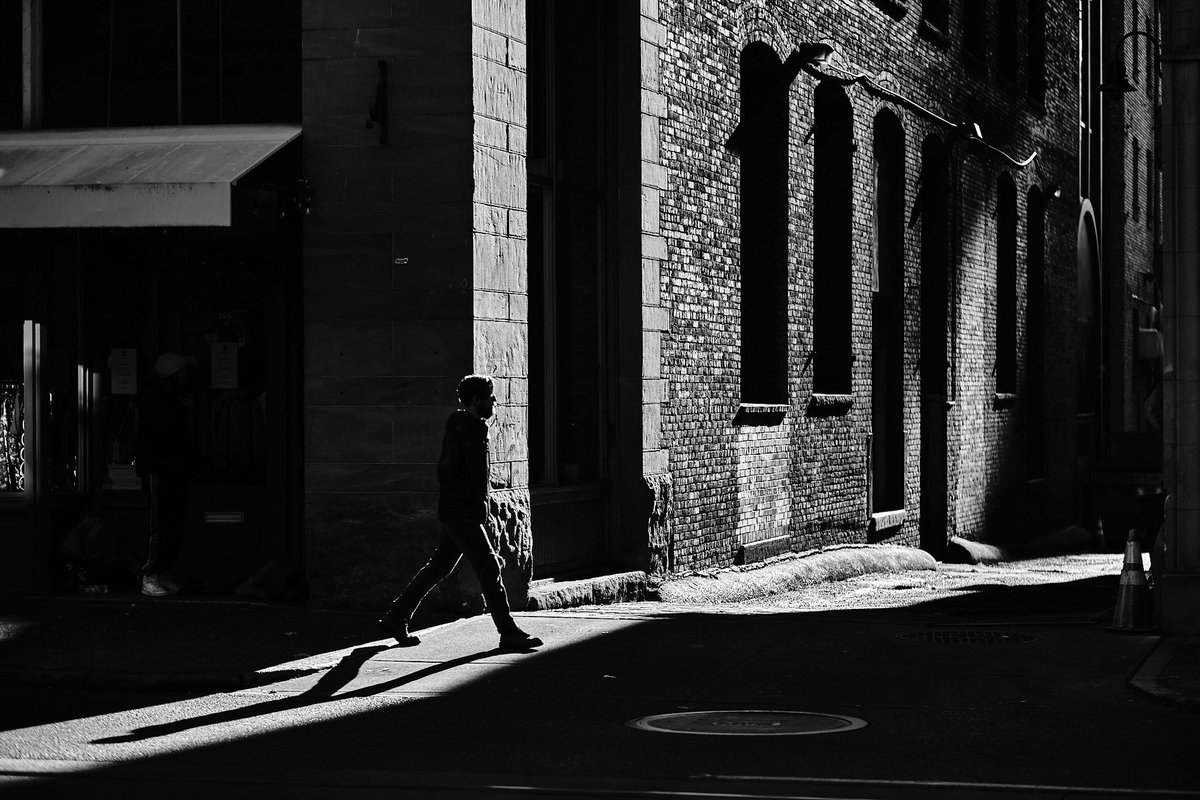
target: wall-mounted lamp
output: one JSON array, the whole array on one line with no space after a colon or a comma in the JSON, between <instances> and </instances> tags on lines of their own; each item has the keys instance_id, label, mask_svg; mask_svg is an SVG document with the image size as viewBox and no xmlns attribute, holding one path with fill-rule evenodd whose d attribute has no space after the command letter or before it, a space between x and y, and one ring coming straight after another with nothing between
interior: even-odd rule
<instances>
[{"instance_id":1,"label":"wall-mounted lamp","mask_svg":"<svg viewBox=\"0 0 1200 800\"><path fill-rule=\"evenodd\" d=\"M981 128L976 122L955 123L911 99L880 85L873 76L865 73L853 74L829 63L834 53L834 47L825 41L800 43L784 63L784 74L789 83L801 68L821 81L833 80L844 86L857 84L873 95L901 105L942 126L950 131L950 139L976 140L989 151L1001 157L1017 168L1025 168L1035 161L1038 155L1035 151L1023 160L1019 160L984 141ZM831 71L826 71L826 66L831 66Z\"/></svg>"},{"instance_id":2,"label":"wall-mounted lamp","mask_svg":"<svg viewBox=\"0 0 1200 800\"><path fill-rule=\"evenodd\" d=\"M834 49L830 44L823 42L806 42L798 45L785 60L779 78L781 85L789 85L799 73L803 69L813 74L820 74L815 71L822 68L828 64L832 58Z\"/></svg>"},{"instance_id":3,"label":"wall-mounted lamp","mask_svg":"<svg viewBox=\"0 0 1200 800\"><path fill-rule=\"evenodd\" d=\"M1047 195L1052 199L1060 199L1062 195L1062 187L1056 184L1052 184L1046 187Z\"/></svg>"},{"instance_id":4,"label":"wall-mounted lamp","mask_svg":"<svg viewBox=\"0 0 1200 800\"><path fill-rule=\"evenodd\" d=\"M802 62L817 67L826 66L832 59L834 52L833 46L823 41L817 42L804 42L797 47L794 52Z\"/></svg>"},{"instance_id":5,"label":"wall-mounted lamp","mask_svg":"<svg viewBox=\"0 0 1200 800\"><path fill-rule=\"evenodd\" d=\"M977 123L966 121L957 124L952 131L950 139L977 139L983 142L983 136L981 126Z\"/></svg>"},{"instance_id":6,"label":"wall-mounted lamp","mask_svg":"<svg viewBox=\"0 0 1200 800\"><path fill-rule=\"evenodd\" d=\"M1127 33L1122 37L1117 46L1117 52L1106 73L1113 76L1097 87L1100 91L1112 95L1123 94L1135 91L1137 87L1129 79L1125 64L1123 47L1126 40L1133 36L1138 35L1144 36L1158 47L1157 39L1147 32L1136 29Z\"/></svg>"}]
</instances>

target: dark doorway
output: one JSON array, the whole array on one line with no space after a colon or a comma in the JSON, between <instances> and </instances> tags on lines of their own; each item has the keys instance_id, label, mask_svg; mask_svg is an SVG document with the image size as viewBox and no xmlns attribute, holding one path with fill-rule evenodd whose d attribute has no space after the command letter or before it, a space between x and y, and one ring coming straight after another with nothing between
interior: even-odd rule
<instances>
[{"instance_id":1,"label":"dark doorway","mask_svg":"<svg viewBox=\"0 0 1200 800\"><path fill-rule=\"evenodd\" d=\"M903 509L904 505L904 303L904 283L905 155L904 132L898 119L891 113L883 112L876 117L874 125L875 186L876 192L875 226L876 246L872 301L872 464L869 507L872 512Z\"/></svg>"},{"instance_id":2,"label":"dark doorway","mask_svg":"<svg viewBox=\"0 0 1200 800\"><path fill-rule=\"evenodd\" d=\"M921 327L920 344L921 441L920 536L921 548L938 557L942 556L947 540L948 447L947 442L947 377L948 259L949 247L948 224L947 160L943 143L935 137L925 139L922 150L922 184L918 199L921 222L921 284L920 297Z\"/></svg>"},{"instance_id":3,"label":"dark doorway","mask_svg":"<svg viewBox=\"0 0 1200 800\"><path fill-rule=\"evenodd\" d=\"M614 92L615 7L595 0L566 3L553 0L533 0L527 6L528 57L529 389L529 462L534 539L533 568L539 576L560 576L591 569L607 558L612 514L611 464L614 440L609 422L615 403L615 370L613 366L613 232L615 224Z\"/></svg>"}]
</instances>

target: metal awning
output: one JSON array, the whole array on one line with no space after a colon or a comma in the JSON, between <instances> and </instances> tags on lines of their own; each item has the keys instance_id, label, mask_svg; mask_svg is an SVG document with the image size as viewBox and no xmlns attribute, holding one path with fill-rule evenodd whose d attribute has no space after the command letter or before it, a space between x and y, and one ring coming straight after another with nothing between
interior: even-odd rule
<instances>
[{"instance_id":1,"label":"metal awning","mask_svg":"<svg viewBox=\"0 0 1200 800\"><path fill-rule=\"evenodd\" d=\"M301 133L301 127L289 125L226 125L0 132L0 228L160 227L179 226L231 226L233 184Z\"/></svg>"}]
</instances>

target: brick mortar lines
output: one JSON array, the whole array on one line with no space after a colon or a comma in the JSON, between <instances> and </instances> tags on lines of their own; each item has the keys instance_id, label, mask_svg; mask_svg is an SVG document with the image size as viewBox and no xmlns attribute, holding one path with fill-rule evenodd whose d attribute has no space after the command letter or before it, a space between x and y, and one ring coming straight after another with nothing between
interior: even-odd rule
<instances>
[{"instance_id":1,"label":"brick mortar lines","mask_svg":"<svg viewBox=\"0 0 1200 800\"><path fill-rule=\"evenodd\" d=\"M741 20L730 2L697 8L686 2L662 2L660 14L668 33L659 70L669 112L661 127L662 157L671 183L660 199L661 225L670 245L659 288L673 316L662 354L664 376L672 382L673 402L663 412L663 431L675 484L676 566L682 568L728 562L740 532L779 518L783 511L760 512L774 492L756 492L738 484L737 470L758 469L778 474L779 465L787 465L793 543L803 547L863 540L865 529L864 441L870 426L870 260L870 203L856 202L854 297L855 404L844 417L813 419L803 415L812 382L803 362L811 315L811 157L801 139L811 125L812 80L802 73L792 88L792 197L789 329L801 344L788 361L792 409L779 430L733 427L738 394L738 161L722 146L738 122L737 60L741 45L754 40L812 41L828 30L838 30L839 55L851 62L894 71L892 88L953 119L976 112L994 144L1022 157L1034 148L1034 137L1050 135L1054 147L1069 152L1071 135L1061 123L1069 109L1051 106L1043 118L1029 112L1021 93L983 83L985 102L972 102L982 81L960 69L956 50L940 51L915 35L916 13L895 24L873 8L851 3L823 3L816 9L767 3L745 4L754 14ZM971 383L971 405L949 421L961 438L957 452L979 447L989 454L983 462L950 471L950 493L957 501L951 513L964 534L979 535L1003 497L986 498L980 489L1010 457L1000 455L1015 425L986 406L988 380ZM916 366L919 320L914 302L920 277L919 236L907 234L905 420L908 431L920 426ZM850 88L858 150L855 161L856 198L870 197L870 123L876 108L888 105ZM906 450L909 517L896 541L914 544L919 515L918 440L909 434ZM896 110L908 135L907 203L915 196L921 141L928 126L907 111ZM1054 51L1050 32L1052 83L1069 74L1070 53ZM995 272L993 264L961 267L984 280ZM739 511L738 493L753 494L754 510ZM1014 105L1021 123L1008 131L999 121L1011 118ZM1017 174L1018 194L1023 196L1033 177ZM994 288L974 299L985 308L994 301ZM1023 263L1019 265L1018 306L1024 302ZM965 100L942 107L942 95L956 93ZM987 182L995 181L997 165L986 163ZM960 309L960 332L974 322ZM907 46L909 59L896 59L896 48Z\"/></svg>"}]
</instances>

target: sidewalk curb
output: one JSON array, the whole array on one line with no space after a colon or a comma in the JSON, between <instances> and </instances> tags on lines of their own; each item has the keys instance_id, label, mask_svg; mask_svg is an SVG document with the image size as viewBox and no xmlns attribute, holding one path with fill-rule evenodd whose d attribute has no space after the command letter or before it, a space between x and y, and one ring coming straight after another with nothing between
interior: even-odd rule
<instances>
[{"instance_id":1,"label":"sidewalk curb","mask_svg":"<svg viewBox=\"0 0 1200 800\"><path fill-rule=\"evenodd\" d=\"M1080 526L1069 526L1060 530L1041 535L1027 542L1005 545L994 545L953 536L949 540L943 559L946 563L971 564L991 564L1040 557L1089 552L1095 548L1095 536Z\"/></svg>"},{"instance_id":2,"label":"sidewalk curb","mask_svg":"<svg viewBox=\"0 0 1200 800\"><path fill-rule=\"evenodd\" d=\"M689 603L736 602L786 592L798 588L828 581L842 580L870 573L920 569L935 570L938 562L929 553L916 548L887 545L843 545L820 550L786 554L758 563L667 579L657 591L662 602Z\"/></svg>"},{"instance_id":3,"label":"sidewalk curb","mask_svg":"<svg viewBox=\"0 0 1200 800\"><path fill-rule=\"evenodd\" d=\"M533 611L567 608L583 605L600 605L626 601L647 600L647 576L644 572L634 571L574 581L550 582L544 585L534 585L529 588L526 610Z\"/></svg>"},{"instance_id":4,"label":"sidewalk curb","mask_svg":"<svg viewBox=\"0 0 1200 800\"><path fill-rule=\"evenodd\" d=\"M936 569L937 561L929 554L916 548L887 545L842 545L819 550L787 553L755 563L714 569L700 573L666 576L658 587L653 586L658 577L635 571L573 581L551 582L530 587L526 611L540 611L588 605L603 605L625 601L654 600L675 603L714 603L748 600L830 580L840 580L868 573L912 569Z\"/></svg>"}]
</instances>

